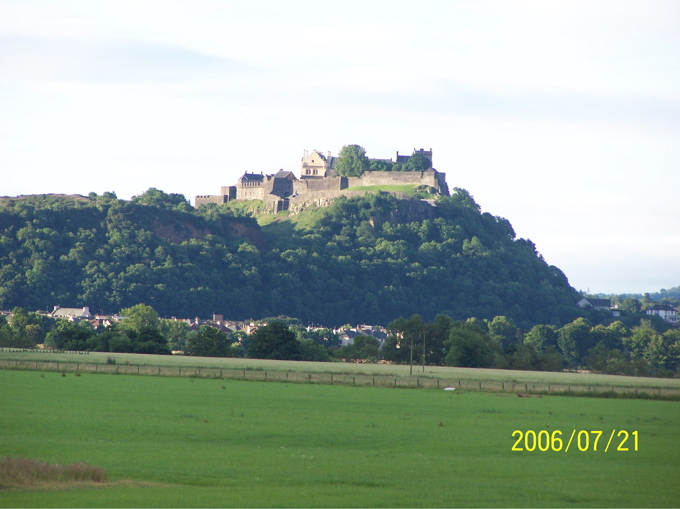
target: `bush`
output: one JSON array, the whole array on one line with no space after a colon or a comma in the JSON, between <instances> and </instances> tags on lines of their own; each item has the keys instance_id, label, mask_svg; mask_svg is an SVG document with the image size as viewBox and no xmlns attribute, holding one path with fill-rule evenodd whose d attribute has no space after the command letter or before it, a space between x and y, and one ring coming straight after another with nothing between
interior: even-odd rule
<instances>
[{"instance_id":1,"label":"bush","mask_svg":"<svg viewBox=\"0 0 680 509\"><path fill-rule=\"evenodd\" d=\"M101 483L106 481L106 471L99 467L89 465L85 462L68 465L50 464L31 459L5 457L0 462L0 488L9 488L56 482L63 483L88 481Z\"/></svg>"}]
</instances>

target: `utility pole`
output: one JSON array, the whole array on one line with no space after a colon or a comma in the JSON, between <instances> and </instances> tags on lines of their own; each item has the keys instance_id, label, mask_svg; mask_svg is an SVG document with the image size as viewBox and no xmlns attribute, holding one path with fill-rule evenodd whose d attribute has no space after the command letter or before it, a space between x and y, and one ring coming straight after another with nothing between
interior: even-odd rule
<instances>
[{"instance_id":1,"label":"utility pole","mask_svg":"<svg viewBox=\"0 0 680 509\"><path fill-rule=\"evenodd\" d=\"M410 352L410 374L412 377L413 371L413 344L414 332L411 333Z\"/></svg>"},{"instance_id":2,"label":"utility pole","mask_svg":"<svg viewBox=\"0 0 680 509\"><path fill-rule=\"evenodd\" d=\"M425 372L426 354L426 345L425 347L426 338L425 331L423 331L423 373Z\"/></svg>"}]
</instances>

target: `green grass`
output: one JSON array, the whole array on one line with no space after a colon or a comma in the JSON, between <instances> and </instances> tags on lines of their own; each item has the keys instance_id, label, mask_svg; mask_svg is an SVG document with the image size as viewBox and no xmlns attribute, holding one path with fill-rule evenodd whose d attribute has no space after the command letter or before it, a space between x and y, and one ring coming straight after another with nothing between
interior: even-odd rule
<instances>
[{"instance_id":1,"label":"green grass","mask_svg":"<svg viewBox=\"0 0 680 509\"><path fill-rule=\"evenodd\" d=\"M109 481L102 487L0 490L0 506L7 507L310 507L443 507L466 506L601 507L677 507L680 491L677 481L680 404L673 402L554 397L530 398L482 393L349 387L176 378L102 375L0 370L0 456L33 458L53 464L86 462L106 470ZM513 430L604 430L639 431L639 452L597 451L511 452Z\"/></svg>"},{"instance_id":2,"label":"green grass","mask_svg":"<svg viewBox=\"0 0 680 509\"><path fill-rule=\"evenodd\" d=\"M222 368L226 369L297 373L365 375L407 377L409 373L409 365L364 364L337 362L314 362L219 358L151 355L97 352L91 352L87 355L60 353L51 353L40 351L0 351L0 361L10 361L61 362L105 365L108 357L113 357L118 365L145 366L157 366L173 368ZM545 384L603 387L636 388L660 388L676 391L680 389L680 379L634 377L570 372L547 372L432 366L426 366L424 373L421 366L413 366L414 376L430 379L439 379L443 382L474 381L525 384Z\"/></svg>"},{"instance_id":3,"label":"green grass","mask_svg":"<svg viewBox=\"0 0 680 509\"><path fill-rule=\"evenodd\" d=\"M255 215L265 213L266 207L264 201L260 200L234 200L227 203L226 207L229 209L239 213Z\"/></svg>"},{"instance_id":4,"label":"green grass","mask_svg":"<svg viewBox=\"0 0 680 509\"><path fill-rule=\"evenodd\" d=\"M437 192L433 187L421 185L374 185L372 186L357 186L348 189L348 191L357 192L367 192L371 193L386 192L393 192L404 193L412 197L419 199L435 199Z\"/></svg>"}]
</instances>

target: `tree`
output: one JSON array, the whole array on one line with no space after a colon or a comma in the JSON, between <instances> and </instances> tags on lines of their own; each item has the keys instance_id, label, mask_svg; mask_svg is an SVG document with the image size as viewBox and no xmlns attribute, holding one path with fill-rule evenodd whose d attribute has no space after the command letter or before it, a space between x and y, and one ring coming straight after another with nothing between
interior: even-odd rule
<instances>
[{"instance_id":1,"label":"tree","mask_svg":"<svg viewBox=\"0 0 680 509\"><path fill-rule=\"evenodd\" d=\"M588 350L594 346L593 338L590 332L592 327L589 321L584 318L579 318L568 324L558 330L558 345L563 355L568 366L574 369L581 362Z\"/></svg>"},{"instance_id":2,"label":"tree","mask_svg":"<svg viewBox=\"0 0 680 509\"><path fill-rule=\"evenodd\" d=\"M120 311L120 315L125 318L122 323L125 329L135 331L140 331L145 328L155 329L158 330L160 326L159 317L155 310L150 306L143 304L138 304L129 308L125 308Z\"/></svg>"},{"instance_id":3,"label":"tree","mask_svg":"<svg viewBox=\"0 0 680 509\"><path fill-rule=\"evenodd\" d=\"M301 356L301 360L319 362L326 362L330 359L328 349L317 343L311 340L303 339L299 341Z\"/></svg>"},{"instance_id":4,"label":"tree","mask_svg":"<svg viewBox=\"0 0 680 509\"><path fill-rule=\"evenodd\" d=\"M292 360L301 360L301 355L300 346L294 334L285 323L278 321L274 321L267 325L260 328L250 335L250 340L248 348L248 356L252 358L267 359Z\"/></svg>"},{"instance_id":5,"label":"tree","mask_svg":"<svg viewBox=\"0 0 680 509\"><path fill-rule=\"evenodd\" d=\"M143 327L137 331L128 331L128 336L131 341L132 352L136 353L166 355L170 355L173 353L169 350L167 339L160 334L158 328L147 327Z\"/></svg>"},{"instance_id":6,"label":"tree","mask_svg":"<svg viewBox=\"0 0 680 509\"><path fill-rule=\"evenodd\" d=\"M389 344L386 352L388 360L395 360L390 357L398 356L401 362L408 361L411 365L411 371L413 363L418 363L418 359L421 358L423 341L426 341L426 325L421 316L414 313L408 320L401 317L388 324L388 329L394 339Z\"/></svg>"},{"instance_id":7,"label":"tree","mask_svg":"<svg viewBox=\"0 0 680 509\"><path fill-rule=\"evenodd\" d=\"M632 314L636 314L640 312L642 307L640 302L634 298L630 297L624 300L620 307L621 310Z\"/></svg>"},{"instance_id":8,"label":"tree","mask_svg":"<svg viewBox=\"0 0 680 509\"><path fill-rule=\"evenodd\" d=\"M185 351L187 345L187 341L189 337L196 334L190 327L188 323L184 321L166 319L162 319L160 322L160 331L168 340L169 345L173 351Z\"/></svg>"},{"instance_id":9,"label":"tree","mask_svg":"<svg viewBox=\"0 0 680 509\"><path fill-rule=\"evenodd\" d=\"M133 202L165 209L177 209L185 211L189 210L191 208L188 201L184 195L175 193L168 194L156 188L149 188L146 192L140 195L132 197L131 201Z\"/></svg>"},{"instance_id":10,"label":"tree","mask_svg":"<svg viewBox=\"0 0 680 509\"><path fill-rule=\"evenodd\" d=\"M557 346L557 337L554 326L542 325L535 325L524 337L523 342L528 345L532 346L536 351L542 351L551 346Z\"/></svg>"},{"instance_id":11,"label":"tree","mask_svg":"<svg viewBox=\"0 0 680 509\"><path fill-rule=\"evenodd\" d=\"M517 326L513 321L505 316L495 316L488 326L489 333L499 338L499 339L504 347L504 349L517 342Z\"/></svg>"},{"instance_id":12,"label":"tree","mask_svg":"<svg viewBox=\"0 0 680 509\"><path fill-rule=\"evenodd\" d=\"M188 339L185 355L192 356L217 357L235 357L236 353L232 346L233 340L228 334L213 327L202 325L196 335Z\"/></svg>"},{"instance_id":13,"label":"tree","mask_svg":"<svg viewBox=\"0 0 680 509\"><path fill-rule=\"evenodd\" d=\"M380 160L370 160L368 169L371 171L393 171L393 163L388 161Z\"/></svg>"},{"instance_id":14,"label":"tree","mask_svg":"<svg viewBox=\"0 0 680 509\"><path fill-rule=\"evenodd\" d=\"M403 166L402 171L421 172L426 170L432 167L432 163L431 160L421 153L414 153Z\"/></svg>"},{"instance_id":15,"label":"tree","mask_svg":"<svg viewBox=\"0 0 680 509\"><path fill-rule=\"evenodd\" d=\"M454 322L450 333L449 342L450 348L445 358L446 366L472 367L489 368L495 366L501 354L501 346L500 342L478 327L464 322Z\"/></svg>"},{"instance_id":16,"label":"tree","mask_svg":"<svg viewBox=\"0 0 680 509\"><path fill-rule=\"evenodd\" d=\"M88 322L82 322L79 324L64 319L60 319L55 326L47 335L45 342L45 346L62 350L88 351L96 348L95 334Z\"/></svg>"},{"instance_id":17,"label":"tree","mask_svg":"<svg viewBox=\"0 0 680 509\"><path fill-rule=\"evenodd\" d=\"M336 357L353 360L358 359L378 359L380 354L379 349L380 344L379 341L371 336L359 335L354 338L352 343L339 349L336 353Z\"/></svg>"},{"instance_id":18,"label":"tree","mask_svg":"<svg viewBox=\"0 0 680 509\"><path fill-rule=\"evenodd\" d=\"M341 176L359 176L368 169L369 164L365 149L359 145L344 145L339 153L336 165L336 173Z\"/></svg>"}]
</instances>

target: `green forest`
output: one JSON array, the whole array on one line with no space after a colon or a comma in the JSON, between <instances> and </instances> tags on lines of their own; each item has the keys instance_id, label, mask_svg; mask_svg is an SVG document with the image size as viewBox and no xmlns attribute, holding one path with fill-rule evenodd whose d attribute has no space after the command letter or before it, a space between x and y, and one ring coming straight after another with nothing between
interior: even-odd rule
<instances>
[{"instance_id":1,"label":"green forest","mask_svg":"<svg viewBox=\"0 0 680 509\"><path fill-rule=\"evenodd\" d=\"M369 194L356 198L340 198L328 207L307 210L298 215L259 216L260 223L250 212L257 204L209 205L195 210L183 196L151 189L127 202L111 194L69 197L48 195L1 199L0 204L0 308L21 307L34 310L51 310L53 306L89 306L92 312L111 313L139 303L150 305L162 316L205 317L217 312L233 320L283 315L294 316L305 322L336 326L346 323L386 324L399 317L417 314L430 321L440 313L455 319L509 317L525 329L537 324L563 325L583 314L575 305L579 297L562 272L544 261L531 241L517 238L509 221L482 211L468 192L457 188L450 197L439 196L435 207L418 200L398 199L388 194Z\"/></svg>"}]
</instances>

